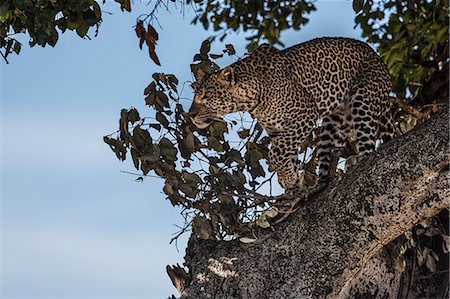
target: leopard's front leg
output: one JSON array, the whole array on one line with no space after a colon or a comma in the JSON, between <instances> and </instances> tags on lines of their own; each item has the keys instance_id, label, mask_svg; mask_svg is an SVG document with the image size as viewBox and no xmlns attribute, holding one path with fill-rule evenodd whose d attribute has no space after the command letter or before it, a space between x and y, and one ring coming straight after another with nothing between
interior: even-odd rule
<instances>
[{"instance_id":1,"label":"leopard's front leg","mask_svg":"<svg viewBox=\"0 0 450 299\"><path fill-rule=\"evenodd\" d=\"M296 189L298 186L298 171L297 167L298 151L293 148L286 147L284 144L284 140L283 136L271 137L271 149L269 153L270 168L276 172L278 177L279 184L287 191Z\"/></svg>"},{"instance_id":2,"label":"leopard's front leg","mask_svg":"<svg viewBox=\"0 0 450 299\"><path fill-rule=\"evenodd\" d=\"M280 184L285 190L288 193L294 193L299 191L299 175L298 177L299 165L298 156L302 146L313 128L313 121L310 125L299 128L292 128L291 130L282 132L276 136L271 136L271 149L269 154L270 168L277 172L278 180Z\"/></svg>"}]
</instances>

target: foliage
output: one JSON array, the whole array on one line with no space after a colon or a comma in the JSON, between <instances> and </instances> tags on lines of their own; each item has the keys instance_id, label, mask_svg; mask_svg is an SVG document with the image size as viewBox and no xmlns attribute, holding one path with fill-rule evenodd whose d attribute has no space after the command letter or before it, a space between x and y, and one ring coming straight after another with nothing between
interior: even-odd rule
<instances>
[{"instance_id":1,"label":"foliage","mask_svg":"<svg viewBox=\"0 0 450 299\"><path fill-rule=\"evenodd\" d=\"M263 195L271 192L274 174L267 166L269 139L256 122L247 123L241 115L239 121L233 120L228 124L216 121L206 129L199 129L194 126L179 101L178 82L175 76L158 73L153 75L154 80L144 91L146 104L156 111L151 123L148 118L141 118L135 109L122 110L118 137L105 136L105 140L120 159L124 160L129 150L136 169L141 171L144 177L152 171L165 180L164 192L173 205L181 206L187 222L181 233L192 223L194 231L202 238L224 238L244 235L255 226L266 228L273 225L273 218L278 217L281 210L274 206L274 198ZM435 10L433 17L427 17L423 14L399 10L405 3L388 1L356 0L352 3L357 14L356 21L370 41L378 46L392 74L397 76L395 91L400 95L417 94L419 85L425 83L436 68L440 68L441 60L425 71L414 72L414 68L425 69L416 62L418 53L424 55L422 59L436 59L436 51L440 51L442 42L446 38L440 33L434 37L429 37L430 29L420 28L432 21L442 22L442 11ZM276 18L283 26L276 25L278 33L270 36L258 22L267 18L266 9L269 4L262 4L236 9L241 4L231 1L222 6L213 1L196 1L198 14L194 22L201 22L206 29L210 24L225 37L230 30L258 29L258 34L248 39L252 43L266 37L271 43L277 43L280 31L293 25ZM190 68L195 76L199 68L210 75L220 69L213 60L221 57L226 53L233 56L235 52L231 44L220 54L210 54L210 41L204 41ZM304 157L303 172L300 176L302 185L305 189L314 182L315 156L304 149ZM402 114L399 123L401 133L410 130L417 122L417 116ZM161 1L157 1L151 13L140 18L137 25L150 24ZM306 2L292 1L278 3L280 11ZM409 22L416 24L414 28L401 23L406 20L417 18L422 22ZM405 84L412 79L412 75L421 84ZM404 42L414 34L415 44ZM279 13L288 19L294 20L287 12ZM397 52L406 53L400 62ZM251 242L252 238L240 238L244 242ZM304 9L299 11L308 12L314 8L310 2L310 10ZM146 40L144 35L140 37L140 45ZM252 15L253 19L243 18ZM306 146L313 146L313 141ZM429 25L431 29L437 26Z\"/></svg>"},{"instance_id":2,"label":"foliage","mask_svg":"<svg viewBox=\"0 0 450 299\"><path fill-rule=\"evenodd\" d=\"M0 52L6 61L9 54L14 53L19 54L22 44L14 37L18 34L25 33L29 34L30 39L29 43L31 47L38 45L45 47L46 45L55 46L58 40L59 34L67 31L75 31L80 38L89 38L88 34L89 28L96 27L95 35L97 35L100 24L102 20L102 13L99 4L94 0L2 0L0 7ZM122 9L130 10L130 0L114 0L121 4Z\"/></svg>"},{"instance_id":3,"label":"foliage","mask_svg":"<svg viewBox=\"0 0 450 299\"><path fill-rule=\"evenodd\" d=\"M186 229L191 222L195 232L203 239L222 239L228 236L240 236L252 227L248 223L254 224L261 212L268 210L270 203L268 198L258 193L264 185L271 184L275 174L267 169L269 139L255 121L248 122L241 116L229 123L222 121L215 121L207 129L199 129L195 126L179 101L178 80L174 75L155 73L152 81L144 91L146 105L150 106L154 112L154 117L141 118L136 109L122 110L119 124L120 128L118 132L104 137L104 141L109 145L119 159L125 160L127 151L131 155L135 168L142 172L141 180L152 171L165 180L163 191L174 206L181 206L186 220ZM210 54L210 41L204 41L199 52L193 59L197 62L190 66L195 74L199 69L211 74L219 69L210 57L220 57L224 54ZM230 44L222 53L234 54L234 49ZM264 227L270 226L265 218L257 224ZM264 217L275 217L274 212L267 212ZM116 134L116 138L111 137Z\"/></svg>"},{"instance_id":4,"label":"foliage","mask_svg":"<svg viewBox=\"0 0 450 299\"><path fill-rule=\"evenodd\" d=\"M150 57L157 65L160 65L160 61L155 52L155 48L156 42L159 38L158 34L151 24L147 24L147 29L144 28L144 24L143 21L138 20L135 29L138 38L140 39L139 44L140 49L142 50L142 46L144 42L145 42L148 48Z\"/></svg>"},{"instance_id":5,"label":"foliage","mask_svg":"<svg viewBox=\"0 0 450 299\"><path fill-rule=\"evenodd\" d=\"M364 37L377 48L381 56L387 64L393 79L395 96L404 99L410 99L419 94L422 88L434 73L448 66L448 56L449 8L447 1L437 0L353 0L353 7L357 15L355 19L356 25L361 27ZM297 0L275 1L254 0L248 1L228 0L224 1L212 0L189 0L171 1L155 0L152 10L137 17L135 29L141 50L144 42L148 47L150 57L156 64L160 64L155 49L158 34L152 24L157 18L158 7L162 6L169 8L169 2L179 2L183 8L191 4L197 13L192 22L196 24L201 23L205 29L210 28L219 33L215 36L222 40L233 31L252 32L247 37L249 50L254 49L262 39L272 44L281 44L280 35L283 30L292 29L298 30L309 21L307 15L316 9L313 0ZM2 55L6 58L10 53L19 53L22 45L14 38L15 34L28 32L31 46L38 44L43 46L47 44L54 46L58 39L58 30L63 33L68 29L75 30L80 37L86 37L90 27L98 27L101 21L101 9L95 0L5 0L0 6L0 30ZM121 5L122 10L131 11L131 0L114 0Z\"/></svg>"},{"instance_id":6,"label":"foliage","mask_svg":"<svg viewBox=\"0 0 450 299\"><path fill-rule=\"evenodd\" d=\"M309 21L305 16L315 10L314 0L291 0L275 1L253 0L248 1L230 0L223 1L215 0L187 0L187 4L195 2L197 15L192 21L194 24L201 23L205 29L212 27L214 31L220 32L220 38L221 42L229 32L241 30L245 32L249 30L254 34L246 38L250 42L248 46L250 50L254 49L260 42L262 38L271 44L277 44L283 45L280 39L280 34L283 30L290 29L298 30Z\"/></svg>"},{"instance_id":7,"label":"foliage","mask_svg":"<svg viewBox=\"0 0 450 299\"><path fill-rule=\"evenodd\" d=\"M394 90L399 98L412 97L418 95L424 85L431 77L433 73L443 68L444 64L448 63L449 6L448 1L434 0L401 0L397 1L389 0L353 0L353 7L358 14L354 22L363 29L363 36L367 38L368 42L375 44L379 53L386 63L393 79Z\"/></svg>"},{"instance_id":8,"label":"foliage","mask_svg":"<svg viewBox=\"0 0 450 299\"><path fill-rule=\"evenodd\" d=\"M448 259L450 250L449 221L448 223L449 212L446 208L434 217L425 220L420 223L411 231L404 234L403 239L397 245L393 254L394 268L400 272L407 270L411 271L413 276L413 280L418 280L431 274L436 274L448 271L449 263ZM406 260L412 260L412 267L408 267Z\"/></svg>"}]
</instances>

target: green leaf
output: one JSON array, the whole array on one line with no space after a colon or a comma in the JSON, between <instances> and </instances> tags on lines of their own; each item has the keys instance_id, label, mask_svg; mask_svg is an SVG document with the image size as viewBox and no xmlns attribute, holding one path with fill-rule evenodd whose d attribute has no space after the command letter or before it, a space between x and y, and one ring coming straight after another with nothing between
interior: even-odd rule
<instances>
[{"instance_id":1,"label":"green leaf","mask_svg":"<svg viewBox=\"0 0 450 299\"><path fill-rule=\"evenodd\" d=\"M99 20L99 19L96 14L93 10L88 9L88 10L82 13L82 16L85 22L90 26L94 26Z\"/></svg>"},{"instance_id":2,"label":"green leaf","mask_svg":"<svg viewBox=\"0 0 450 299\"><path fill-rule=\"evenodd\" d=\"M82 37L86 36L87 32L88 32L89 26L85 21L80 20L77 24L79 25L76 27L76 31L79 36Z\"/></svg>"},{"instance_id":3,"label":"green leaf","mask_svg":"<svg viewBox=\"0 0 450 299\"><path fill-rule=\"evenodd\" d=\"M14 4L16 5L17 9L21 11L25 11L26 9L26 2L31 1L29 0L14 0ZM9 1L5 1L5 5L7 2Z\"/></svg>"},{"instance_id":4,"label":"green leaf","mask_svg":"<svg viewBox=\"0 0 450 299\"><path fill-rule=\"evenodd\" d=\"M58 33L56 29L54 28L52 28L50 35L48 37L47 42L50 46L54 47L56 44L58 40Z\"/></svg>"}]
</instances>

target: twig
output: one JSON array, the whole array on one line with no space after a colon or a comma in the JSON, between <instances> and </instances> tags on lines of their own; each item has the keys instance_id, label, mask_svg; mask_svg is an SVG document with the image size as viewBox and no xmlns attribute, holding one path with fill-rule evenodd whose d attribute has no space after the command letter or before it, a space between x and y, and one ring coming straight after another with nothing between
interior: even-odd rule
<instances>
[{"instance_id":1,"label":"twig","mask_svg":"<svg viewBox=\"0 0 450 299\"><path fill-rule=\"evenodd\" d=\"M0 53L5 61L7 65L8 63L9 65L9 62L4 54L0 51Z\"/></svg>"},{"instance_id":2,"label":"twig","mask_svg":"<svg viewBox=\"0 0 450 299\"><path fill-rule=\"evenodd\" d=\"M132 175L142 177L160 178L162 177L151 175L145 175L137 173L135 173L127 171L120 170L121 173L129 174Z\"/></svg>"},{"instance_id":3,"label":"twig","mask_svg":"<svg viewBox=\"0 0 450 299\"><path fill-rule=\"evenodd\" d=\"M193 218L192 218L174 237L170 240L169 244L172 244L173 241L175 241L175 245L177 250L178 253L179 251L177 244L177 239L190 228L190 226L193 220Z\"/></svg>"},{"instance_id":4,"label":"twig","mask_svg":"<svg viewBox=\"0 0 450 299\"><path fill-rule=\"evenodd\" d=\"M412 267L409 281L408 290L406 295L405 298L409 298L409 294L412 288L412 287L414 280L414 274L416 266L417 252L416 250L413 250Z\"/></svg>"},{"instance_id":5,"label":"twig","mask_svg":"<svg viewBox=\"0 0 450 299\"><path fill-rule=\"evenodd\" d=\"M444 273L449 272L449 269L445 269L445 270L436 271L429 274L430 275L419 276L418 275L417 280L421 280L431 278L433 275L440 274Z\"/></svg>"}]
</instances>

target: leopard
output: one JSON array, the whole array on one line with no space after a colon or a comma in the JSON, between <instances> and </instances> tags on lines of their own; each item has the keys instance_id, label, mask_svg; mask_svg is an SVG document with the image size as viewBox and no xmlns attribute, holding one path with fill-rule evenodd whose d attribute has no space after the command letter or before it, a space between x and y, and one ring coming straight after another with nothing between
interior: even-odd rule
<instances>
[{"instance_id":1,"label":"leopard","mask_svg":"<svg viewBox=\"0 0 450 299\"><path fill-rule=\"evenodd\" d=\"M188 114L194 125L201 129L206 128L215 120L221 120L225 115L235 112L247 112L260 123L270 137L269 167L277 173L279 183L286 191L299 190L299 150L313 131L317 130L318 120L322 120L318 136L316 156L318 168L318 178L313 189L317 192L324 189L330 182L332 160L334 149L341 149L348 145L351 138L356 157L362 157L375 150L377 140L387 141L393 137L395 132L390 97L392 87L391 78L387 67L378 54L365 42L351 38L337 37L321 37L280 50L268 44L262 44L247 56L212 74L201 71L197 72L193 101Z\"/></svg>"}]
</instances>

